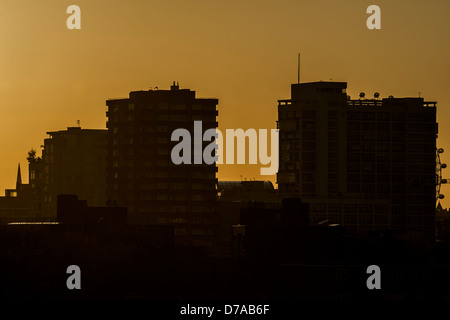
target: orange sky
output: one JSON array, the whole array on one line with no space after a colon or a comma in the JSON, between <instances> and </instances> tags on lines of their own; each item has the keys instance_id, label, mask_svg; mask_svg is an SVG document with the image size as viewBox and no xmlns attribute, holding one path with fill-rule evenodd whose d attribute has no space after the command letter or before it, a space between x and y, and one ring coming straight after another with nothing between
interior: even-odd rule
<instances>
[{"instance_id":1,"label":"orange sky","mask_svg":"<svg viewBox=\"0 0 450 320\"><path fill-rule=\"evenodd\" d=\"M450 92L448 85L450 73L450 2L446 0L418 1L378 1L350 0L341 1L263 0L191 0L130 0L126 1L86 0L73 1L51 0L0 0L0 144L0 190L14 187L17 164L22 163L23 175L27 175L26 151L41 146L47 131L62 130L80 120L82 128L105 128L105 99L113 97L126 97L130 91L146 89L157 86L161 89L168 89L173 80L179 81L181 87L197 91L197 98L219 98L219 128L223 131L228 128L274 128L277 117L277 100L290 98L290 84L297 81L297 52L302 54L302 81L334 80L348 82L348 93L354 98L363 90L369 98L376 90L384 97L392 94L396 97L419 96L438 102L439 146L445 149L450 141L450 129L445 126L449 116ZM242 177L275 180L275 176L259 176L260 165L220 165L219 180L238 180ZM381 30L367 30L366 25L366 9L371 3L381 7ZM66 8L73 3L81 7L81 30L68 30ZM450 163L450 148L441 156Z\"/></svg>"}]
</instances>

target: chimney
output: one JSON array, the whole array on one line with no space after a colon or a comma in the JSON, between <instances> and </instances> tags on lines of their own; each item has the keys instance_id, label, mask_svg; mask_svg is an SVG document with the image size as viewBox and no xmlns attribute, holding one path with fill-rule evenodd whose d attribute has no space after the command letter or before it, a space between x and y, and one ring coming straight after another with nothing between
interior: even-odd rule
<instances>
[{"instance_id":1,"label":"chimney","mask_svg":"<svg viewBox=\"0 0 450 320\"><path fill-rule=\"evenodd\" d=\"M174 80L172 87L171 85L171 91L177 91L179 90L179 86L178 81L176 84Z\"/></svg>"}]
</instances>

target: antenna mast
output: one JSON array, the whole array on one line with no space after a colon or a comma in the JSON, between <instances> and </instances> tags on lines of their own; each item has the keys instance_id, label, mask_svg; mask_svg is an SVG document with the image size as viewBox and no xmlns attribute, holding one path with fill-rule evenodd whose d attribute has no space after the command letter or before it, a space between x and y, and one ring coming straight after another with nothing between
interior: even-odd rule
<instances>
[{"instance_id":1,"label":"antenna mast","mask_svg":"<svg viewBox=\"0 0 450 320\"><path fill-rule=\"evenodd\" d=\"M298 85L300 82L300 53L298 53Z\"/></svg>"}]
</instances>

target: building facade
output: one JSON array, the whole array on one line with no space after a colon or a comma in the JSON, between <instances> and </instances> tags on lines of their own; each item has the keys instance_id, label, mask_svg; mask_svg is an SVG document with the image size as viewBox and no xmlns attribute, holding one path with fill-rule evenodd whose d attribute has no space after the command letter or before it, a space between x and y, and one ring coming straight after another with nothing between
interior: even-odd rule
<instances>
[{"instance_id":1,"label":"building facade","mask_svg":"<svg viewBox=\"0 0 450 320\"><path fill-rule=\"evenodd\" d=\"M44 148L42 152L42 182L39 181L39 172L33 170L33 161L30 162L30 184L42 184L43 188L42 192L43 202L43 216L56 216L57 210L57 196L63 194L69 194L76 195L81 200L85 200L89 206L105 206L107 201L106 194L106 144L107 130L97 129L82 129L79 127L70 127L66 130L47 132L49 137L44 140Z\"/></svg>"},{"instance_id":2,"label":"building facade","mask_svg":"<svg viewBox=\"0 0 450 320\"><path fill-rule=\"evenodd\" d=\"M280 167L277 177L280 196L299 196L306 202L311 203L312 221L328 221L345 225L350 231L361 232L389 230L396 234L411 238L431 237L434 233L435 191L435 160L437 129L436 116L436 102L425 102L423 98L380 98L366 99L361 93L361 99L351 100L346 93L347 84L343 82L315 82L292 84L291 99L278 101L278 125L280 132Z\"/></svg>"},{"instance_id":3,"label":"building facade","mask_svg":"<svg viewBox=\"0 0 450 320\"><path fill-rule=\"evenodd\" d=\"M191 160L194 156L194 121L202 121L202 131L217 127L217 99L200 99L195 97L195 92L188 89L181 89L174 83L169 90L132 91L128 98L107 100L108 134L108 200L111 205L128 207L128 219L130 224L174 224L175 234L178 244L208 246L212 244L217 195L216 164L207 164L203 162L198 164L173 164L171 157L172 148L180 142L171 140L172 131L180 128L188 130L191 134ZM212 142L201 142L202 150Z\"/></svg>"}]
</instances>

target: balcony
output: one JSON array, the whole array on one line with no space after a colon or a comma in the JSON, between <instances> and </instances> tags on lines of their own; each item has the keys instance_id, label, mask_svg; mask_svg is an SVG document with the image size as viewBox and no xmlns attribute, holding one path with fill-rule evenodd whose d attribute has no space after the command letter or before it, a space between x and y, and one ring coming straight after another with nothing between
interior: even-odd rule
<instances>
[{"instance_id":1,"label":"balcony","mask_svg":"<svg viewBox=\"0 0 450 320\"><path fill-rule=\"evenodd\" d=\"M364 107L380 107L383 105L383 101L381 100L368 99L366 100L361 100L357 99L359 100L347 100L347 106Z\"/></svg>"}]
</instances>

